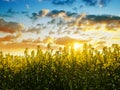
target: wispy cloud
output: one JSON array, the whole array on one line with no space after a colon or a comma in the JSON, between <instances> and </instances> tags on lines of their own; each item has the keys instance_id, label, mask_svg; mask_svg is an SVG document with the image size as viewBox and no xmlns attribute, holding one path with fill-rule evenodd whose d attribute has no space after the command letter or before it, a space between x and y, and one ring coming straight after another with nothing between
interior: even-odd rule
<instances>
[{"instance_id":1,"label":"wispy cloud","mask_svg":"<svg viewBox=\"0 0 120 90\"><path fill-rule=\"evenodd\" d=\"M90 42L91 40L92 39L85 40L72 38L67 36L63 36L65 37L57 38L55 41L55 43L59 45L66 45L71 44L75 42L81 43Z\"/></svg>"},{"instance_id":2,"label":"wispy cloud","mask_svg":"<svg viewBox=\"0 0 120 90\"><path fill-rule=\"evenodd\" d=\"M0 38L0 42L12 42L18 38L21 37L21 34L18 33L17 35L8 35L4 37L2 37Z\"/></svg>"},{"instance_id":3,"label":"wispy cloud","mask_svg":"<svg viewBox=\"0 0 120 90\"><path fill-rule=\"evenodd\" d=\"M34 45L42 43L41 39L39 38L34 39L30 38L26 39L23 39L21 43L28 44L36 44Z\"/></svg>"},{"instance_id":4,"label":"wispy cloud","mask_svg":"<svg viewBox=\"0 0 120 90\"><path fill-rule=\"evenodd\" d=\"M11 8L7 8L9 9L5 12L4 13L0 13L0 16L4 18L8 17L6 18L13 18L17 16L15 15L24 15L29 18L32 18L29 16L29 12L25 10L21 11L15 11L15 10ZM30 8L29 4L26 4L26 8L29 9Z\"/></svg>"},{"instance_id":5,"label":"wispy cloud","mask_svg":"<svg viewBox=\"0 0 120 90\"><path fill-rule=\"evenodd\" d=\"M13 15L18 14L20 13L16 11L15 11L11 8L9 8L6 13L9 14Z\"/></svg>"},{"instance_id":6,"label":"wispy cloud","mask_svg":"<svg viewBox=\"0 0 120 90\"><path fill-rule=\"evenodd\" d=\"M43 39L43 43L47 43L46 44L50 43L54 43L54 39L52 37L48 36L47 36Z\"/></svg>"},{"instance_id":7,"label":"wispy cloud","mask_svg":"<svg viewBox=\"0 0 120 90\"><path fill-rule=\"evenodd\" d=\"M15 11L11 8L9 8L6 12L2 13L0 13L0 16L4 18L5 17L12 18L16 15L20 13L17 11Z\"/></svg>"},{"instance_id":8,"label":"wispy cloud","mask_svg":"<svg viewBox=\"0 0 120 90\"><path fill-rule=\"evenodd\" d=\"M49 11L48 9L44 9L40 11L39 12L39 16L42 16L43 17L48 15Z\"/></svg>"},{"instance_id":9,"label":"wispy cloud","mask_svg":"<svg viewBox=\"0 0 120 90\"><path fill-rule=\"evenodd\" d=\"M72 4L77 0L52 0L52 3L56 5L63 5L68 4Z\"/></svg>"},{"instance_id":10,"label":"wispy cloud","mask_svg":"<svg viewBox=\"0 0 120 90\"><path fill-rule=\"evenodd\" d=\"M3 19L0 19L0 32L9 33L13 34L12 33L20 32L24 29L24 25L19 23L13 22L7 22Z\"/></svg>"},{"instance_id":11,"label":"wispy cloud","mask_svg":"<svg viewBox=\"0 0 120 90\"><path fill-rule=\"evenodd\" d=\"M107 4L112 0L81 0L81 2L85 3L85 5L90 6L96 6L103 7L107 6ZM72 5L74 3L79 1L80 0L52 0L52 3L55 5Z\"/></svg>"},{"instance_id":12,"label":"wispy cloud","mask_svg":"<svg viewBox=\"0 0 120 90\"><path fill-rule=\"evenodd\" d=\"M31 18L35 20L36 20L43 17L50 17L51 19L51 21L48 21L48 24L56 24L58 26L65 25L63 26L67 25L70 29L70 27L76 27L76 29L87 31L85 30L94 30L92 29L97 30L102 29L110 31L116 31L118 27L119 28L120 27L119 22L120 18L119 16L105 15L86 15L85 13L77 14L79 13L74 13L62 10L53 10L51 11L47 9L42 9L44 10L41 10L37 13L33 13Z\"/></svg>"},{"instance_id":13,"label":"wispy cloud","mask_svg":"<svg viewBox=\"0 0 120 90\"><path fill-rule=\"evenodd\" d=\"M83 17L79 19L80 18L76 18L75 20L68 24L70 26L68 27L73 27L74 26L78 28L78 30L82 30L86 31L87 30L102 30L113 31L117 31L118 29L119 27L120 29L119 20L120 22L120 17L116 16L104 15L96 16L98 15L88 15L84 17Z\"/></svg>"},{"instance_id":14,"label":"wispy cloud","mask_svg":"<svg viewBox=\"0 0 120 90\"><path fill-rule=\"evenodd\" d=\"M38 27L32 27L28 28L28 29L23 31L23 32L28 33L32 33L39 34L40 33L42 28Z\"/></svg>"},{"instance_id":15,"label":"wispy cloud","mask_svg":"<svg viewBox=\"0 0 120 90\"><path fill-rule=\"evenodd\" d=\"M53 10L51 11L47 9L42 9L44 10L40 10L37 14L36 12L32 13L32 17L30 18L34 19L38 19L42 17L46 17L57 18L61 18L66 19L70 17L74 17L77 16L77 13L74 13L62 10Z\"/></svg>"},{"instance_id":16,"label":"wispy cloud","mask_svg":"<svg viewBox=\"0 0 120 90\"><path fill-rule=\"evenodd\" d=\"M55 34L55 32L51 31L50 30L49 35Z\"/></svg>"}]
</instances>

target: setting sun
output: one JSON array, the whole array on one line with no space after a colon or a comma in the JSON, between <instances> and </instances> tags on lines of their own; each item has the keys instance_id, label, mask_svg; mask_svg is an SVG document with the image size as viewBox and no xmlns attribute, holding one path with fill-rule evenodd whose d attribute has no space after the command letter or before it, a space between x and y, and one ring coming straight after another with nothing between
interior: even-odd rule
<instances>
[{"instance_id":1,"label":"setting sun","mask_svg":"<svg viewBox=\"0 0 120 90\"><path fill-rule=\"evenodd\" d=\"M78 43L74 43L74 49L76 50L80 48L81 46L82 45Z\"/></svg>"}]
</instances>

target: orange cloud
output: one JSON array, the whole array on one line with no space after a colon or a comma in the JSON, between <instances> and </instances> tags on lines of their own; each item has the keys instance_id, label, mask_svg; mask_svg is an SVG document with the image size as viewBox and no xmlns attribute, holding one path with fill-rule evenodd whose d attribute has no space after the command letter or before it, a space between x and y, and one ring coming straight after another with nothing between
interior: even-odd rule
<instances>
[{"instance_id":1,"label":"orange cloud","mask_svg":"<svg viewBox=\"0 0 120 90\"><path fill-rule=\"evenodd\" d=\"M47 37L46 36L44 40L43 38L43 43L53 43L54 41L52 37L48 36Z\"/></svg>"},{"instance_id":2,"label":"orange cloud","mask_svg":"<svg viewBox=\"0 0 120 90\"><path fill-rule=\"evenodd\" d=\"M34 40L33 43L38 44L36 43L41 43L43 42L39 39L41 38L38 38Z\"/></svg>"},{"instance_id":3,"label":"orange cloud","mask_svg":"<svg viewBox=\"0 0 120 90\"><path fill-rule=\"evenodd\" d=\"M81 43L90 42L91 40L92 39L86 40L77 39L66 36L65 37L57 38L55 41L56 44L62 45L66 45L71 44L75 42Z\"/></svg>"},{"instance_id":4,"label":"orange cloud","mask_svg":"<svg viewBox=\"0 0 120 90\"><path fill-rule=\"evenodd\" d=\"M25 27L21 24L14 22L7 22L2 19L0 19L0 32L9 33L13 34L14 33L22 31L24 28Z\"/></svg>"},{"instance_id":5,"label":"orange cloud","mask_svg":"<svg viewBox=\"0 0 120 90\"><path fill-rule=\"evenodd\" d=\"M2 37L0 38L0 42L9 41L7 42L15 40L21 36L22 35L18 33L16 36L12 35L8 35L4 37Z\"/></svg>"},{"instance_id":6,"label":"orange cloud","mask_svg":"<svg viewBox=\"0 0 120 90\"><path fill-rule=\"evenodd\" d=\"M21 42L23 43L32 43L33 41L33 39L29 38L31 39L26 39Z\"/></svg>"},{"instance_id":7,"label":"orange cloud","mask_svg":"<svg viewBox=\"0 0 120 90\"><path fill-rule=\"evenodd\" d=\"M16 49L20 49L31 48L36 48L37 45L30 44L28 43L29 44L18 42L20 43L16 42L12 42L14 43L1 44L0 47L2 49L7 49L5 50L14 49L12 50Z\"/></svg>"},{"instance_id":8,"label":"orange cloud","mask_svg":"<svg viewBox=\"0 0 120 90\"><path fill-rule=\"evenodd\" d=\"M35 39L26 39L20 42L13 42L1 43L0 46L0 50L8 50L6 51L12 50L16 50L28 48L31 49L36 49L37 45L40 45L42 49L43 49L47 48L43 45L42 46L42 42L38 37L37 39L33 40ZM1 41L8 41L9 40L10 41L15 38L11 36L12 37L7 36L4 38L0 39L0 43ZM6 39L7 39L7 40L6 40Z\"/></svg>"},{"instance_id":9,"label":"orange cloud","mask_svg":"<svg viewBox=\"0 0 120 90\"><path fill-rule=\"evenodd\" d=\"M43 42L39 39L41 38L34 39L30 38L28 39L22 40L21 44L22 43L27 44L39 44Z\"/></svg>"}]
</instances>

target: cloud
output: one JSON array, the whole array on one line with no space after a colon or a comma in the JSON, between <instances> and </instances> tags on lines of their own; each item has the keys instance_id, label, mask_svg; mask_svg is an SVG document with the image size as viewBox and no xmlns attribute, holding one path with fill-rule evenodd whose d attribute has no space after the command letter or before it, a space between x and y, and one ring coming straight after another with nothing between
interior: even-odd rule
<instances>
[{"instance_id":1,"label":"cloud","mask_svg":"<svg viewBox=\"0 0 120 90\"><path fill-rule=\"evenodd\" d=\"M22 43L27 44L39 44L43 42L41 41L40 38L35 39L29 38L27 39L22 40L21 44Z\"/></svg>"},{"instance_id":2,"label":"cloud","mask_svg":"<svg viewBox=\"0 0 120 90\"><path fill-rule=\"evenodd\" d=\"M43 16L42 17L46 16L49 12L49 10L48 9L44 9L40 11L39 12L39 16Z\"/></svg>"},{"instance_id":3,"label":"cloud","mask_svg":"<svg viewBox=\"0 0 120 90\"><path fill-rule=\"evenodd\" d=\"M52 37L48 36L46 36L43 40L42 42L46 44L51 43L55 42L54 41L54 39Z\"/></svg>"},{"instance_id":4,"label":"cloud","mask_svg":"<svg viewBox=\"0 0 120 90\"><path fill-rule=\"evenodd\" d=\"M112 0L81 0L84 4L85 3L86 6L96 6L103 7L107 6L107 4ZM79 2L79 0L52 0L52 3L55 5L73 5L74 2L76 2L81 4L81 2Z\"/></svg>"},{"instance_id":5,"label":"cloud","mask_svg":"<svg viewBox=\"0 0 120 90\"><path fill-rule=\"evenodd\" d=\"M32 13L32 17L29 17L34 20L35 20L39 18L39 15L36 13Z\"/></svg>"},{"instance_id":6,"label":"cloud","mask_svg":"<svg viewBox=\"0 0 120 90\"><path fill-rule=\"evenodd\" d=\"M82 0L86 5L91 6L95 6L97 4L97 0Z\"/></svg>"},{"instance_id":7,"label":"cloud","mask_svg":"<svg viewBox=\"0 0 120 90\"><path fill-rule=\"evenodd\" d=\"M77 14L79 13L74 13L62 10L53 10L43 9L36 13L33 13L32 18L36 19L34 20L45 17L46 18L50 17L50 19L46 22L48 23L44 25L46 26L51 25L51 29L53 24L54 26L53 28L54 30L56 25L56 31L57 29L56 33L61 34L65 33L64 32L68 34L70 33L79 34L79 31L87 31L94 30L111 31L115 31L120 30L117 28L120 28L119 21L120 23L120 18L119 16L105 15L86 15L85 13ZM49 35L54 33L49 31Z\"/></svg>"},{"instance_id":8,"label":"cloud","mask_svg":"<svg viewBox=\"0 0 120 90\"><path fill-rule=\"evenodd\" d=\"M37 46L39 45L42 49L43 50L47 49L46 48L46 46L42 44L38 43L40 44L36 43L32 43L34 44L29 43L16 42L10 43L2 44L4 43L0 44L0 50L4 51L2 52L6 51L8 53L9 51L12 55L13 52L13 54L17 52L18 52L18 54L24 53L22 54L24 54L25 47L26 48L28 48L29 52L32 50L36 50Z\"/></svg>"},{"instance_id":9,"label":"cloud","mask_svg":"<svg viewBox=\"0 0 120 90\"><path fill-rule=\"evenodd\" d=\"M50 30L49 35L55 34L55 32L51 31Z\"/></svg>"},{"instance_id":10,"label":"cloud","mask_svg":"<svg viewBox=\"0 0 120 90\"><path fill-rule=\"evenodd\" d=\"M77 31L74 31L74 34L80 34L79 30L75 30Z\"/></svg>"},{"instance_id":11,"label":"cloud","mask_svg":"<svg viewBox=\"0 0 120 90\"><path fill-rule=\"evenodd\" d=\"M0 32L9 33L14 34L12 33L21 32L24 28L24 26L22 24L14 22L7 22L2 19L0 19Z\"/></svg>"},{"instance_id":12,"label":"cloud","mask_svg":"<svg viewBox=\"0 0 120 90\"><path fill-rule=\"evenodd\" d=\"M33 41L33 39L31 38L23 40L22 39L22 43L32 43Z\"/></svg>"},{"instance_id":13,"label":"cloud","mask_svg":"<svg viewBox=\"0 0 120 90\"><path fill-rule=\"evenodd\" d=\"M83 13L79 15L78 15L72 23L76 25L79 25L81 23L82 19L83 19L87 16L85 15L87 14Z\"/></svg>"},{"instance_id":14,"label":"cloud","mask_svg":"<svg viewBox=\"0 0 120 90\"><path fill-rule=\"evenodd\" d=\"M112 0L99 0L98 3L98 4L100 7L104 7L108 5L107 4Z\"/></svg>"},{"instance_id":15,"label":"cloud","mask_svg":"<svg viewBox=\"0 0 120 90\"><path fill-rule=\"evenodd\" d=\"M32 13L31 19L35 19L35 20L40 18L43 17L50 17L54 19L54 22L56 18L60 18L66 21L68 20L69 21L77 21L77 22L83 19L84 17L84 20L89 20L99 22L105 20L103 21L108 20L120 20L120 17L119 16L105 15L87 15L84 13L82 13L80 14L68 11L60 10L51 10L51 11L48 9L45 9L41 10L38 12L37 13L35 12Z\"/></svg>"},{"instance_id":16,"label":"cloud","mask_svg":"<svg viewBox=\"0 0 120 90\"><path fill-rule=\"evenodd\" d=\"M14 15L15 14L19 14L19 12L15 11L11 8L9 8L7 12L7 14Z\"/></svg>"},{"instance_id":17,"label":"cloud","mask_svg":"<svg viewBox=\"0 0 120 90\"><path fill-rule=\"evenodd\" d=\"M87 31L88 30L102 30L111 31L115 31L120 30L117 28L120 28L119 21L120 23L120 17L118 16L103 15L87 15L83 14L82 16L82 14L77 17L76 18L76 19L69 23L68 24L69 27L75 27L79 30Z\"/></svg>"},{"instance_id":18,"label":"cloud","mask_svg":"<svg viewBox=\"0 0 120 90\"><path fill-rule=\"evenodd\" d=\"M33 43L38 44L43 42L41 40L39 36L38 38L33 41Z\"/></svg>"},{"instance_id":19,"label":"cloud","mask_svg":"<svg viewBox=\"0 0 120 90\"><path fill-rule=\"evenodd\" d=\"M74 3L76 0L52 0L52 3L56 5L62 5L69 4L69 5Z\"/></svg>"},{"instance_id":20,"label":"cloud","mask_svg":"<svg viewBox=\"0 0 120 90\"><path fill-rule=\"evenodd\" d=\"M54 17L62 17L60 18L68 17L72 17L77 16L77 13L67 11L61 10L53 10L49 12L47 16Z\"/></svg>"},{"instance_id":21,"label":"cloud","mask_svg":"<svg viewBox=\"0 0 120 90\"><path fill-rule=\"evenodd\" d=\"M67 45L67 44L75 42L75 40L69 37L65 36L66 37L59 38L58 37L55 41L56 44L63 45Z\"/></svg>"},{"instance_id":22,"label":"cloud","mask_svg":"<svg viewBox=\"0 0 120 90\"><path fill-rule=\"evenodd\" d=\"M28 11L21 11L21 15L22 14L28 15Z\"/></svg>"},{"instance_id":23,"label":"cloud","mask_svg":"<svg viewBox=\"0 0 120 90\"><path fill-rule=\"evenodd\" d=\"M71 44L75 42L81 43L90 42L91 40L92 39L86 40L77 39L66 36L65 37L57 38L55 41L56 44L61 45L66 45Z\"/></svg>"},{"instance_id":24,"label":"cloud","mask_svg":"<svg viewBox=\"0 0 120 90\"><path fill-rule=\"evenodd\" d=\"M1 18L2 17L3 17L7 18L5 17L10 18L14 18L14 16L18 15L22 14L20 15L25 15L26 17L31 18L29 15L29 12L24 10L22 11L16 11L11 8L10 8L6 11L8 12L0 13ZM30 8L29 4L26 4L26 8L29 9Z\"/></svg>"},{"instance_id":25,"label":"cloud","mask_svg":"<svg viewBox=\"0 0 120 90\"><path fill-rule=\"evenodd\" d=\"M87 19L98 21L105 20L120 20L120 17L118 16L106 15L87 15Z\"/></svg>"},{"instance_id":26,"label":"cloud","mask_svg":"<svg viewBox=\"0 0 120 90\"><path fill-rule=\"evenodd\" d=\"M29 48L30 49L36 49L37 45L40 45L42 49L45 49L45 46L41 44L43 42L39 39L41 38L32 39L32 38L22 40L21 42L13 42L14 39L18 38L18 36L14 36L10 35L2 38L0 38L0 44L1 42L0 47L0 49L4 50L8 50L10 52L11 49L13 51L15 49L18 51L22 49ZM2 42L8 42L6 43L1 43ZM24 50L22 50L22 51L23 51ZM15 50L15 52L16 52L16 51Z\"/></svg>"},{"instance_id":27,"label":"cloud","mask_svg":"<svg viewBox=\"0 0 120 90\"><path fill-rule=\"evenodd\" d=\"M4 37L2 37L0 38L0 42L11 42L15 40L20 37L21 37L21 34L19 33L16 35L8 35Z\"/></svg>"},{"instance_id":28,"label":"cloud","mask_svg":"<svg viewBox=\"0 0 120 90\"><path fill-rule=\"evenodd\" d=\"M0 17L5 17L12 18L13 16L14 15L5 14L1 14L0 12Z\"/></svg>"},{"instance_id":29,"label":"cloud","mask_svg":"<svg viewBox=\"0 0 120 90\"><path fill-rule=\"evenodd\" d=\"M1 43L0 45L0 49L4 50L8 50L10 52L9 50L12 50L12 52L15 48L18 52L19 49L21 49L19 50L27 48L32 49L36 49L37 45L40 45L43 50L45 47L44 45L41 45L42 40L41 42L40 38L34 39L31 38L22 40L21 42L13 42L14 38L15 40L17 36L13 36L9 35L11 36L5 36L7 37L0 38L0 42L8 42L6 43ZM22 51L23 51L24 50L22 50Z\"/></svg>"},{"instance_id":30,"label":"cloud","mask_svg":"<svg viewBox=\"0 0 120 90\"><path fill-rule=\"evenodd\" d=\"M1 44L0 45L0 49L4 50L8 50L7 52L11 52L13 51L14 49L16 53L16 51L20 52L17 50L22 50L22 52L26 49L24 48L35 49L37 46L37 44L24 43L18 42L12 42L14 43ZM7 48L8 49L6 49L6 48ZM10 50L11 50L13 50L11 51Z\"/></svg>"},{"instance_id":31,"label":"cloud","mask_svg":"<svg viewBox=\"0 0 120 90\"><path fill-rule=\"evenodd\" d=\"M2 17L3 17L7 18L5 17L10 18L14 18L14 16L18 15L22 14L20 15L25 15L27 17L32 18L29 16L29 12L27 11L22 10L24 11L16 11L11 8L9 8L6 12L2 13L0 13L1 18ZM26 4L26 8L29 9L30 8L28 4Z\"/></svg>"},{"instance_id":32,"label":"cloud","mask_svg":"<svg viewBox=\"0 0 120 90\"><path fill-rule=\"evenodd\" d=\"M2 17L6 17L10 18L15 16L16 15L21 13L17 11L15 11L11 8L10 8L6 11L8 12L0 13L1 18Z\"/></svg>"},{"instance_id":33,"label":"cloud","mask_svg":"<svg viewBox=\"0 0 120 90\"><path fill-rule=\"evenodd\" d=\"M8 50L10 52L9 50L17 50L18 52L19 48L21 51L21 48L23 52L23 49L27 48L32 49L36 49L37 45L41 45L39 46L43 49L46 49L46 47L43 43L43 41L39 38L41 37L39 37L35 39L31 38L21 40L23 41L18 42L16 41L14 42L15 39L19 37L17 35L15 36L10 35L6 36L2 38L0 38L0 44L1 42L0 47L0 49L4 50ZM3 42L8 42L6 43L1 43Z\"/></svg>"},{"instance_id":34,"label":"cloud","mask_svg":"<svg viewBox=\"0 0 120 90\"><path fill-rule=\"evenodd\" d=\"M24 30L24 32L28 33L31 32L29 33L34 33L39 34L41 32L41 28L39 27L33 27L31 28L26 29L28 30Z\"/></svg>"},{"instance_id":35,"label":"cloud","mask_svg":"<svg viewBox=\"0 0 120 90\"><path fill-rule=\"evenodd\" d=\"M71 18L72 17L78 16L77 15L77 13L74 13L62 10L51 10L51 11L47 9L42 9L44 10L41 10L37 13L33 12L31 18L32 19L36 20L37 19L41 18L42 17L50 17L56 19L54 18L59 18L66 19L66 20Z\"/></svg>"}]
</instances>

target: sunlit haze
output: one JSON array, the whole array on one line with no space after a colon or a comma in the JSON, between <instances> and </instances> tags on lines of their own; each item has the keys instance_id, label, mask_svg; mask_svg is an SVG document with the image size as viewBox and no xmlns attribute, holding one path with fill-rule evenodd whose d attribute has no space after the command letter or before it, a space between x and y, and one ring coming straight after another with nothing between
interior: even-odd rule
<instances>
[{"instance_id":1,"label":"sunlit haze","mask_svg":"<svg viewBox=\"0 0 120 90\"><path fill-rule=\"evenodd\" d=\"M74 43L74 49L76 50L81 48L83 46L78 43Z\"/></svg>"}]
</instances>

